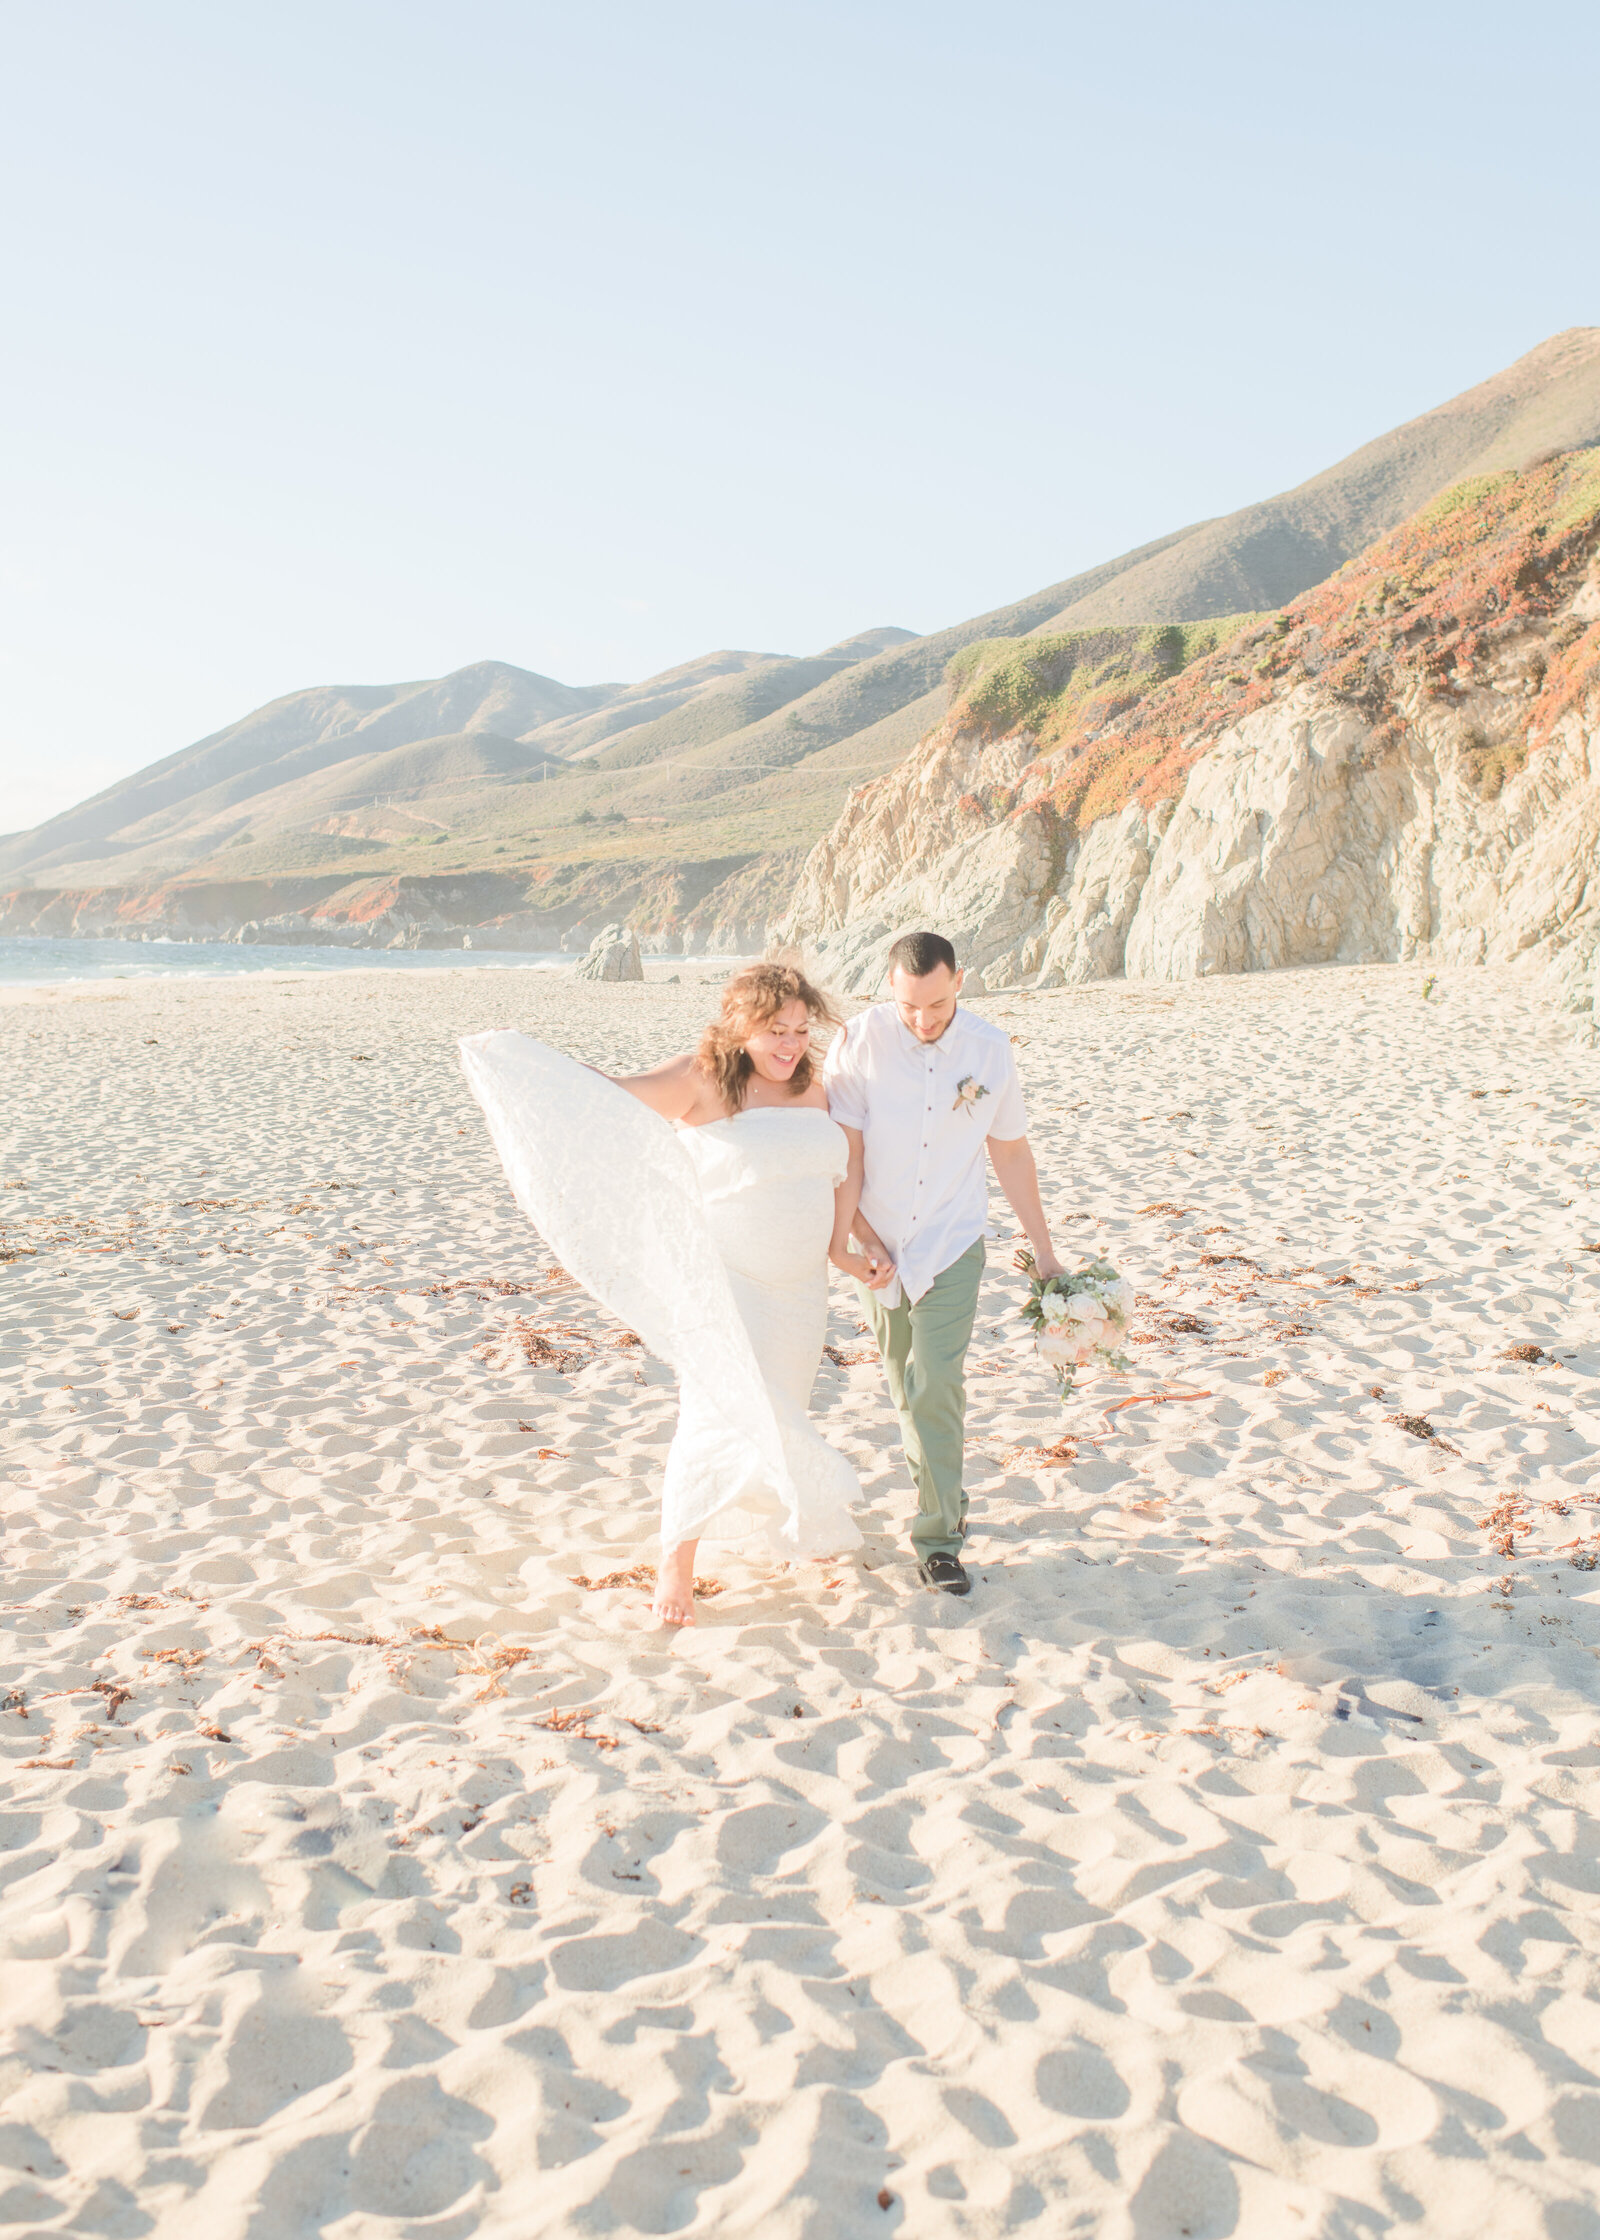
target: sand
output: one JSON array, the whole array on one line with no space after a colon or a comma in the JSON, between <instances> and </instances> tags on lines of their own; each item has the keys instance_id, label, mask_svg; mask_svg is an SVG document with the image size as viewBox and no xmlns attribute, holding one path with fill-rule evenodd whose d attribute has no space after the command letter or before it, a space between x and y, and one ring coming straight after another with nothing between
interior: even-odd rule
<instances>
[{"instance_id":1,"label":"sand","mask_svg":"<svg viewBox=\"0 0 1600 2240\"><path fill-rule=\"evenodd\" d=\"M453 1059L457 1033L514 1024L617 1068L685 1046L714 997L714 972L635 988L462 972L124 984L19 995L2 1004L7 1360L0 1834L0 2225L7 2231L217 2240L562 2234L1292 2236L1600 2235L1600 1711L1600 1482L1599 1059L1510 975L1361 968L987 1000L1015 1037L1057 1234L1107 1251L1138 1285L1138 1376L1060 1402L1023 1343L1003 1217L973 1354L971 1600L920 1591L904 1539L912 1501L878 1368L842 1285L815 1405L864 1478L863 1552L774 1574L708 1545L698 1630L651 1632L632 1571L653 1559L653 1489L674 1414L671 1382L554 1271L511 1203ZM1115 1398L1169 1382L1211 1394L1105 1418Z\"/></svg>"}]
</instances>

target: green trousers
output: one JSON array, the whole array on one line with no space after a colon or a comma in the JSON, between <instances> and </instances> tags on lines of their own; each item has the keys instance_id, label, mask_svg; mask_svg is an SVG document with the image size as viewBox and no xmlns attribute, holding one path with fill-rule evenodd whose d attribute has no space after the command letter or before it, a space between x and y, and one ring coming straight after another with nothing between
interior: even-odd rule
<instances>
[{"instance_id":1,"label":"green trousers","mask_svg":"<svg viewBox=\"0 0 1600 2240\"><path fill-rule=\"evenodd\" d=\"M937 1277L920 1299L886 1308L879 1293L857 1286L881 1352L910 1470L918 1493L918 1513L910 1534L919 1561L938 1553L959 1554L967 1504L963 1481L965 1414L965 1357L971 1338L986 1255L981 1238Z\"/></svg>"}]
</instances>

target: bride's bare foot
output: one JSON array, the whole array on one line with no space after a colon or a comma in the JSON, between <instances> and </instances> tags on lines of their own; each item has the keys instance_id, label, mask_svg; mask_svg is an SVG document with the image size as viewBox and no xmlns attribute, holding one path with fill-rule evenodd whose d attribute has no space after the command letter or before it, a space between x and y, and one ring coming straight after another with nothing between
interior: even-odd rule
<instances>
[{"instance_id":1,"label":"bride's bare foot","mask_svg":"<svg viewBox=\"0 0 1600 2240\"><path fill-rule=\"evenodd\" d=\"M670 1626L691 1626L695 1624L693 1567L698 1541L686 1541L664 1553L659 1567L652 1613L659 1623Z\"/></svg>"}]
</instances>

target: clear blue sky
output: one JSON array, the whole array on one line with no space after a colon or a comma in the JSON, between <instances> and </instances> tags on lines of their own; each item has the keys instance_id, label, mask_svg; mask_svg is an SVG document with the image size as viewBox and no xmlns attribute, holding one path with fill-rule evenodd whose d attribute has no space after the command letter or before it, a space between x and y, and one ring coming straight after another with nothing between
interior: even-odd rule
<instances>
[{"instance_id":1,"label":"clear blue sky","mask_svg":"<svg viewBox=\"0 0 1600 2240\"><path fill-rule=\"evenodd\" d=\"M293 687L432 675L492 655L576 682L641 676L720 644L803 652L876 622L929 630L1024 593L1166 530L1294 484L1379 432L1478 381L1559 328L1600 320L1599 15L1559 0L1528 16L1481 4L1039 4L769 0L321 0L220 7L215 0L0 0L5 460L0 498L0 826L20 827Z\"/></svg>"}]
</instances>

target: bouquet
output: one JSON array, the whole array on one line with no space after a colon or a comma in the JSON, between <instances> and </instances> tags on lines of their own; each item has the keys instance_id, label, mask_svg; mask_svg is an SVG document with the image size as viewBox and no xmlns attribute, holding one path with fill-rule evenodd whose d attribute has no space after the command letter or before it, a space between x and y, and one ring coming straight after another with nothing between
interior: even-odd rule
<instances>
[{"instance_id":1,"label":"bouquet","mask_svg":"<svg viewBox=\"0 0 1600 2240\"><path fill-rule=\"evenodd\" d=\"M1089 1261L1067 1275L1039 1277L1031 1250L1023 1250L1017 1265L1032 1278L1029 1298L1021 1313L1035 1331L1037 1353L1055 1371L1063 1400L1073 1392L1077 1369L1092 1360L1122 1371L1132 1366L1117 1344L1135 1300L1133 1288L1108 1261Z\"/></svg>"}]
</instances>

